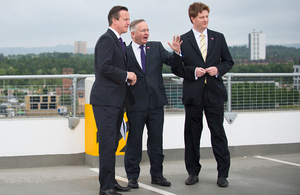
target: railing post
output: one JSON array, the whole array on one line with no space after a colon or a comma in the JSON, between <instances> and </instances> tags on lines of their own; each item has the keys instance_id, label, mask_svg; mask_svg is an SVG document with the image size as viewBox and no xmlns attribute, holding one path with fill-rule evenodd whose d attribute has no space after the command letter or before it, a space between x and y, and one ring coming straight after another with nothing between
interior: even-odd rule
<instances>
[{"instance_id":1,"label":"railing post","mask_svg":"<svg viewBox=\"0 0 300 195\"><path fill-rule=\"evenodd\" d=\"M73 130L74 129L75 129L79 122L79 117L76 117L76 107L77 99L76 101L77 93L77 77L75 75L71 75L73 76L72 82L73 80L73 98L72 96L73 102L73 106L72 104L73 109L73 113L71 117L69 117L69 128Z\"/></svg>"},{"instance_id":2,"label":"railing post","mask_svg":"<svg viewBox=\"0 0 300 195\"><path fill-rule=\"evenodd\" d=\"M227 111L230 112L231 112L231 76L229 73L227 80L228 88L227 86L228 91L227 89L228 97L228 105L227 103L228 106Z\"/></svg>"},{"instance_id":3,"label":"railing post","mask_svg":"<svg viewBox=\"0 0 300 195\"><path fill-rule=\"evenodd\" d=\"M76 97L77 93L77 77L74 77L73 80L73 103L72 108L73 106L73 112L72 117L76 117L76 99L77 95Z\"/></svg>"},{"instance_id":4,"label":"railing post","mask_svg":"<svg viewBox=\"0 0 300 195\"><path fill-rule=\"evenodd\" d=\"M228 86L227 88L228 98L227 108L227 112L224 113L224 116L228 123L231 124L233 123L237 116L237 113L233 112L232 111L232 96L231 83L232 73L228 73L226 74L227 78L227 82Z\"/></svg>"}]
</instances>

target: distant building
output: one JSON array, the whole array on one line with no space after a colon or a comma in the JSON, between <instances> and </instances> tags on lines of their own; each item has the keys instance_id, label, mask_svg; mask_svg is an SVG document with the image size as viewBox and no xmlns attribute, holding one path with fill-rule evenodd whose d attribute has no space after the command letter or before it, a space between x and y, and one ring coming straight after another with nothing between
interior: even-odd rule
<instances>
[{"instance_id":1,"label":"distant building","mask_svg":"<svg viewBox=\"0 0 300 195\"><path fill-rule=\"evenodd\" d=\"M294 89L296 89L300 91L300 76L296 76L293 78L294 82ZM299 73L300 71L300 65L293 65L294 71L294 73Z\"/></svg>"},{"instance_id":2,"label":"distant building","mask_svg":"<svg viewBox=\"0 0 300 195\"><path fill-rule=\"evenodd\" d=\"M63 81L63 89L65 94L71 94L71 90L68 89L73 85L73 83L72 79L70 79L64 78ZM73 74L74 70L73 68L63 68L62 73L64 75L68 75Z\"/></svg>"},{"instance_id":3,"label":"distant building","mask_svg":"<svg viewBox=\"0 0 300 195\"><path fill-rule=\"evenodd\" d=\"M249 34L249 60L265 60L266 58L266 48L265 37L265 33L261 32L255 32L255 31Z\"/></svg>"},{"instance_id":4,"label":"distant building","mask_svg":"<svg viewBox=\"0 0 300 195\"><path fill-rule=\"evenodd\" d=\"M88 54L87 53L87 42L78 41L74 43L74 53Z\"/></svg>"}]
</instances>

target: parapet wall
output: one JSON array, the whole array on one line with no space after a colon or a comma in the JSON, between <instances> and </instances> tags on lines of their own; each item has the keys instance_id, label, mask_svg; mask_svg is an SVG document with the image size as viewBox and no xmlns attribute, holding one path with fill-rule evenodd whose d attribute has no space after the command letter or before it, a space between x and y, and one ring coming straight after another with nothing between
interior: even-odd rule
<instances>
[{"instance_id":1,"label":"parapet wall","mask_svg":"<svg viewBox=\"0 0 300 195\"><path fill-rule=\"evenodd\" d=\"M50 166L71 165L86 164L90 166L97 166L97 157L91 156L85 154L85 142L90 140L85 140L85 119L81 118L77 127L72 131L68 125L68 118L11 118L9 119L1 119L0 136L0 168L34 167L41 166ZM300 125L299 121L300 117L300 111L290 111L277 112L251 112L239 113L235 120L231 125L224 119L224 123L232 156L262 155L263 154L289 153L300 152ZM164 134L164 147L166 160L183 159L184 137L183 139L184 114L175 114L173 115L165 115ZM202 157L213 157L211 152L210 135L205 119L201 142L201 147ZM143 150L146 150L146 146L147 134L145 129L143 140ZM118 165L122 166L122 156L118 156L119 161Z\"/></svg>"}]
</instances>

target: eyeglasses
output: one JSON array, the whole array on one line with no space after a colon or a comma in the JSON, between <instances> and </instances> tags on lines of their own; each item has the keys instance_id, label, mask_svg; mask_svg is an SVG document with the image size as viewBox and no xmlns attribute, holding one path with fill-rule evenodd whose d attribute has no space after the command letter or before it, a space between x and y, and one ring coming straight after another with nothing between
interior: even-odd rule
<instances>
[{"instance_id":1,"label":"eyeglasses","mask_svg":"<svg viewBox=\"0 0 300 195\"><path fill-rule=\"evenodd\" d=\"M148 29L143 29L139 31L139 32L143 33L151 31Z\"/></svg>"}]
</instances>

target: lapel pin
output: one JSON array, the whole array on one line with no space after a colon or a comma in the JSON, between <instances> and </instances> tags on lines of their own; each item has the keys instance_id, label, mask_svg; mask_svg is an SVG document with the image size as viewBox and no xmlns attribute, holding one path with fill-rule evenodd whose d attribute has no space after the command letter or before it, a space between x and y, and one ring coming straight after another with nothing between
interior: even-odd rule
<instances>
[{"instance_id":1,"label":"lapel pin","mask_svg":"<svg viewBox=\"0 0 300 195\"><path fill-rule=\"evenodd\" d=\"M212 40L214 40L213 36L211 39Z\"/></svg>"}]
</instances>

